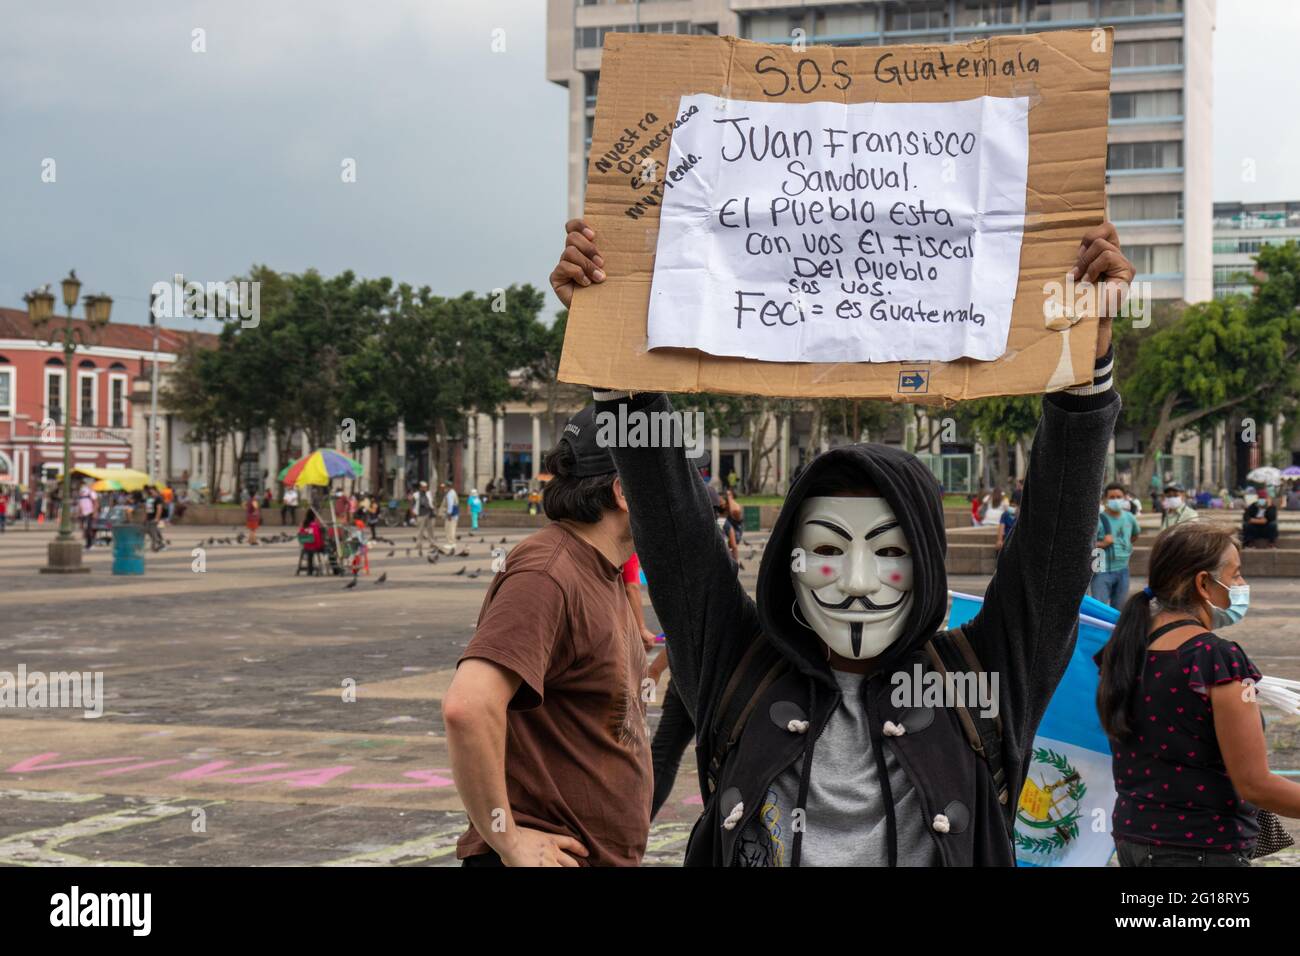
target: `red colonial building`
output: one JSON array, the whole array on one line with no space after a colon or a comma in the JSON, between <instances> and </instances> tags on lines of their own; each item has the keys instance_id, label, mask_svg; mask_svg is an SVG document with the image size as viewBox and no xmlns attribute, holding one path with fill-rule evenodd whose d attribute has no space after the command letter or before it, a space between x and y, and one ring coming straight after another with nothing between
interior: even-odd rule
<instances>
[{"instance_id":1,"label":"red colonial building","mask_svg":"<svg viewBox=\"0 0 1300 956\"><path fill-rule=\"evenodd\" d=\"M71 447L73 465L145 468L149 407L148 400L155 333L150 326L113 323L93 331L83 319L73 323L93 346L79 349L72 355L72 368L66 368L61 345L44 343L25 310L0 308L0 483L31 487L62 473L64 384L71 375L72 426ZM208 344L215 336L158 328L159 376L164 376L176 362L186 343L196 336ZM172 440L170 418L161 407L158 426L160 447L169 447ZM66 319L56 314L49 326L62 326Z\"/></svg>"}]
</instances>

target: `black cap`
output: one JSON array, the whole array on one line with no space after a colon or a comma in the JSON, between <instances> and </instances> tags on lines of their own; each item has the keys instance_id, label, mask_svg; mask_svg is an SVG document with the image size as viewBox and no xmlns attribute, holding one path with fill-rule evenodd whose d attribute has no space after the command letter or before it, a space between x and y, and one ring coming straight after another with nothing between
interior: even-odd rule
<instances>
[{"instance_id":1,"label":"black cap","mask_svg":"<svg viewBox=\"0 0 1300 956\"><path fill-rule=\"evenodd\" d=\"M1185 488L1177 481L1167 482L1164 488L1165 493L1173 492L1181 494L1185 492Z\"/></svg>"},{"instance_id":2,"label":"black cap","mask_svg":"<svg viewBox=\"0 0 1300 956\"><path fill-rule=\"evenodd\" d=\"M617 469L609 450L598 443L599 429L595 420L595 405L585 408L566 423L560 442L569 446L574 462L570 474L575 477L592 477L614 473Z\"/></svg>"}]
</instances>

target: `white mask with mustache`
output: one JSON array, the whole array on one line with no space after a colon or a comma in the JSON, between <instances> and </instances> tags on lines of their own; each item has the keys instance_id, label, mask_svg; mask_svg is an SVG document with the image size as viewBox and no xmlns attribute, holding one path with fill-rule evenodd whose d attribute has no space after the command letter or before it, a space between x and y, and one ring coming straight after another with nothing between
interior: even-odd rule
<instances>
[{"instance_id":1,"label":"white mask with mustache","mask_svg":"<svg viewBox=\"0 0 1300 956\"><path fill-rule=\"evenodd\" d=\"M913 561L909 544L891 508L883 497L826 497L810 497L801 503L797 516L794 544L799 550L792 565L792 577L798 605L805 621L834 652L848 659L868 659L878 656L901 636L912 605Z\"/></svg>"}]
</instances>

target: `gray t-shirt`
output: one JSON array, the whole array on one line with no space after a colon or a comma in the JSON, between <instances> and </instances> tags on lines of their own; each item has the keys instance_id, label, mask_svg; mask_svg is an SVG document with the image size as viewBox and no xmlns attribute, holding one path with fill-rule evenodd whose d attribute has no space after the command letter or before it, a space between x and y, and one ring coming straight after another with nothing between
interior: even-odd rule
<instances>
[{"instance_id":1,"label":"gray t-shirt","mask_svg":"<svg viewBox=\"0 0 1300 956\"><path fill-rule=\"evenodd\" d=\"M800 866L888 866L887 817L863 699L864 675L832 670L843 694L815 747L803 829ZM885 762L895 806L899 866L940 866L940 852L918 795L900 764L886 747ZM775 865L790 866L794 822L792 812L798 800L802 758L780 775L768 791L759 819L772 846Z\"/></svg>"}]
</instances>

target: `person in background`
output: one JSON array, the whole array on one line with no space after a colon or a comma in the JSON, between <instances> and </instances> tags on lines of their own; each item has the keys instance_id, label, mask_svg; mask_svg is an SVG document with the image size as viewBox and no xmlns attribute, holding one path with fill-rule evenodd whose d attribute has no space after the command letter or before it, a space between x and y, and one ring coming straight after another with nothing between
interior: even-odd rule
<instances>
[{"instance_id":1,"label":"person in background","mask_svg":"<svg viewBox=\"0 0 1300 956\"><path fill-rule=\"evenodd\" d=\"M635 552L621 567L622 580L628 601L638 625L642 642L647 653L653 651L657 643L656 635L646 626L640 582L640 564Z\"/></svg>"},{"instance_id":2,"label":"person in background","mask_svg":"<svg viewBox=\"0 0 1300 956\"><path fill-rule=\"evenodd\" d=\"M1161 503L1162 508L1161 527L1162 531L1180 524L1197 519L1197 513L1187 502L1187 493L1185 488L1176 482L1170 482L1164 489L1164 496Z\"/></svg>"},{"instance_id":3,"label":"person in background","mask_svg":"<svg viewBox=\"0 0 1300 956\"><path fill-rule=\"evenodd\" d=\"M94 526L95 518L98 508L98 496L89 482L81 482L77 492L77 513L82 526L85 550L91 550L94 539Z\"/></svg>"},{"instance_id":4,"label":"person in background","mask_svg":"<svg viewBox=\"0 0 1300 956\"><path fill-rule=\"evenodd\" d=\"M7 520L10 501L10 494L5 490L0 488L0 533L4 533L6 529Z\"/></svg>"},{"instance_id":5,"label":"person in background","mask_svg":"<svg viewBox=\"0 0 1300 956\"><path fill-rule=\"evenodd\" d=\"M305 512L302 523L298 528L297 538L307 558L307 571L309 576L316 574L316 565L318 560L323 560L321 556L325 549L324 529L319 519L312 508L308 507Z\"/></svg>"},{"instance_id":6,"label":"person in background","mask_svg":"<svg viewBox=\"0 0 1300 956\"><path fill-rule=\"evenodd\" d=\"M1117 483L1111 483L1105 488L1104 507L1098 519L1094 557L1094 572L1091 588L1092 596L1117 609L1122 608L1129 589L1129 563L1140 529L1132 513L1125 508L1127 496L1124 487Z\"/></svg>"},{"instance_id":7,"label":"person in background","mask_svg":"<svg viewBox=\"0 0 1300 956\"><path fill-rule=\"evenodd\" d=\"M739 570L740 566L737 538L730 524L728 507L717 491L711 485L707 485L706 490L713 509L715 520L724 541L734 569Z\"/></svg>"},{"instance_id":8,"label":"person in background","mask_svg":"<svg viewBox=\"0 0 1300 956\"><path fill-rule=\"evenodd\" d=\"M426 538L431 551L435 546L434 520L436 509L427 481L420 481L416 492L412 497L411 512L415 520L417 528L417 535L416 539L417 553L422 554Z\"/></svg>"},{"instance_id":9,"label":"person in background","mask_svg":"<svg viewBox=\"0 0 1300 956\"><path fill-rule=\"evenodd\" d=\"M1257 491L1258 498L1246 508L1243 518L1242 533L1242 547L1262 547L1274 549L1279 535L1276 505L1270 500L1269 493L1266 488L1260 487Z\"/></svg>"},{"instance_id":10,"label":"person in background","mask_svg":"<svg viewBox=\"0 0 1300 956\"><path fill-rule=\"evenodd\" d=\"M1011 493L1010 498L1011 504L1018 508L1020 503L1023 492L1024 482L1023 478L1020 478L1015 481L1015 486Z\"/></svg>"},{"instance_id":11,"label":"person in background","mask_svg":"<svg viewBox=\"0 0 1300 956\"><path fill-rule=\"evenodd\" d=\"M161 497L156 488L149 486L144 489L144 497L138 499L143 506L145 522L145 531L151 542L151 551L158 552L164 550L166 545L160 530L160 523L162 519L163 510Z\"/></svg>"},{"instance_id":12,"label":"person in background","mask_svg":"<svg viewBox=\"0 0 1300 956\"><path fill-rule=\"evenodd\" d=\"M479 518L484 506L483 501L476 488L471 488L470 494L468 500L468 505L471 517L471 526L472 530L478 530L479 524Z\"/></svg>"},{"instance_id":13,"label":"person in background","mask_svg":"<svg viewBox=\"0 0 1300 956\"><path fill-rule=\"evenodd\" d=\"M1111 746L1116 798L1111 826L1121 866L1247 867L1259 832L1277 822L1260 816L1260 809L1300 818L1300 785L1270 772L1262 718L1255 694L1246 691L1246 682L1258 682L1262 676L1241 646L1216 632L1241 620L1249 610L1250 589L1241 574L1240 555L1229 529L1194 520L1159 533L1151 552L1149 584L1126 601L1112 636L1096 658L1101 671L1096 704Z\"/></svg>"},{"instance_id":14,"label":"person in background","mask_svg":"<svg viewBox=\"0 0 1300 956\"><path fill-rule=\"evenodd\" d=\"M1014 527L1019 506L1015 501L1006 505L998 523L995 550L1000 552L1008 540Z\"/></svg>"},{"instance_id":15,"label":"person in background","mask_svg":"<svg viewBox=\"0 0 1300 956\"><path fill-rule=\"evenodd\" d=\"M367 498L364 518L369 534L369 538L373 541L377 536L377 530L381 517L381 508L378 494L368 494Z\"/></svg>"},{"instance_id":16,"label":"person in background","mask_svg":"<svg viewBox=\"0 0 1300 956\"><path fill-rule=\"evenodd\" d=\"M985 527L995 527L999 525L1006 508L1006 500L1001 489L995 487L988 497L983 510L980 524Z\"/></svg>"},{"instance_id":17,"label":"person in background","mask_svg":"<svg viewBox=\"0 0 1300 956\"><path fill-rule=\"evenodd\" d=\"M971 511L972 525L978 527L981 523L981 514L985 506L984 502L988 496L981 487L971 498Z\"/></svg>"},{"instance_id":18,"label":"person in background","mask_svg":"<svg viewBox=\"0 0 1300 956\"><path fill-rule=\"evenodd\" d=\"M336 524L346 527L349 523L350 511L349 500L343 491L341 490L336 492L332 505L333 509L333 516Z\"/></svg>"},{"instance_id":19,"label":"person in background","mask_svg":"<svg viewBox=\"0 0 1300 956\"><path fill-rule=\"evenodd\" d=\"M257 531L261 523L261 508L258 498L255 494L250 494L247 498L245 505L246 519L246 527L248 531L248 543L252 546L257 546Z\"/></svg>"},{"instance_id":20,"label":"person in background","mask_svg":"<svg viewBox=\"0 0 1300 956\"><path fill-rule=\"evenodd\" d=\"M448 555L455 552L457 541L457 529L459 514L459 499L454 487L444 483L439 487L443 494L442 509L444 518L445 550Z\"/></svg>"},{"instance_id":21,"label":"person in background","mask_svg":"<svg viewBox=\"0 0 1300 956\"><path fill-rule=\"evenodd\" d=\"M286 487L283 493L280 512L282 526L297 525L297 510L299 502L299 493L296 487L291 485Z\"/></svg>"},{"instance_id":22,"label":"person in background","mask_svg":"<svg viewBox=\"0 0 1300 956\"><path fill-rule=\"evenodd\" d=\"M1292 511L1300 511L1300 486L1293 483L1285 499L1285 510Z\"/></svg>"},{"instance_id":23,"label":"person in background","mask_svg":"<svg viewBox=\"0 0 1300 956\"><path fill-rule=\"evenodd\" d=\"M743 508L737 500L732 490L728 488L722 494L727 513L728 529L734 536L737 545L743 542L744 528L744 513Z\"/></svg>"},{"instance_id":24,"label":"person in background","mask_svg":"<svg viewBox=\"0 0 1300 956\"><path fill-rule=\"evenodd\" d=\"M260 504L260 510L269 512L273 505L273 494L270 488L266 487L264 490Z\"/></svg>"},{"instance_id":25,"label":"person in background","mask_svg":"<svg viewBox=\"0 0 1300 956\"><path fill-rule=\"evenodd\" d=\"M1126 503L1125 510L1129 511L1136 518L1140 517L1142 513L1142 504L1141 499L1126 488L1125 495L1125 499Z\"/></svg>"}]
</instances>

